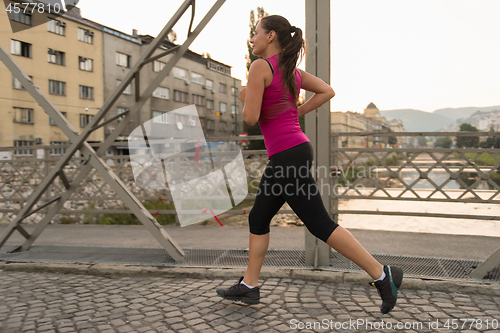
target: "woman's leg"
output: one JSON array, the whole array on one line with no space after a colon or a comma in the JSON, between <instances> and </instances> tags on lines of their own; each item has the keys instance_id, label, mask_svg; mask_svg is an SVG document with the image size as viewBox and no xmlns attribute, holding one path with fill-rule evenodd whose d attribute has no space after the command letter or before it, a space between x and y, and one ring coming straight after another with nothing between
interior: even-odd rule
<instances>
[{"instance_id":1,"label":"woman's leg","mask_svg":"<svg viewBox=\"0 0 500 333\"><path fill-rule=\"evenodd\" d=\"M251 233L249 235L249 259L246 273L243 280L246 284L253 287L258 286L258 280L263 262L268 248L269 243L270 233L262 235L255 235Z\"/></svg>"},{"instance_id":2,"label":"woman's leg","mask_svg":"<svg viewBox=\"0 0 500 333\"><path fill-rule=\"evenodd\" d=\"M398 290L401 285L403 277L403 271L400 267L388 266L383 266L375 260L347 230L339 226L330 217L323 204L320 192L324 187L318 186L309 170L313 159L311 145L303 144L272 156L271 160L275 169L285 166L291 171L302 168L302 174L294 175L287 171L283 177L279 177L275 171L274 175L276 182L280 184L282 188L290 190L283 192L286 200L294 211L304 223L311 233L328 244L340 253L360 266L375 280L371 285L375 287L381 296L382 302L380 309L383 314L390 312L394 307L397 301ZM331 191L328 183L326 188Z\"/></svg>"},{"instance_id":3,"label":"woman's leg","mask_svg":"<svg viewBox=\"0 0 500 333\"><path fill-rule=\"evenodd\" d=\"M248 286L257 286L259 274L268 248L270 236L269 231L270 222L276 213L283 205L285 200L277 188L277 185L274 180L272 163L271 165L270 161L264 170L259 186L255 202L253 207L249 214L249 224L250 228L249 241L249 260L246 273L243 280Z\"/></svg>"},{"instance_id":4,"label":"woman's leg","mask_svg":"<svg viewBox=\"0 0 500 333\"><path fill-rule=\"evenodd\" d=\"M339 225L331 234L326 243L338 252L355 263L363 269L375 280L379 279L382 275L383 270L383 266L376 260L373 257L354 237L349 231Z\"/></svg>"},{"instance_id":5,"label":"woman's leg","mask_svg":"<svg viewBox=\"0 0 500 333\"><path fill-rule=\"evenodd\" d=\"M273 177L273 168L271 163L269 162L264 171L254 205L249 215L249 224L250 228L249 243L249 260L247 270L245 276L240 278L238 283L227 289L220 289L216 290L217 294L222 298L233 301L240 301L247 304L258 304L260 301L260 290L258 287L258 280L260 272L267 250L269 242L270 223L272 218L285 202L285 200L281 194L277 194L277 189L272 190L275 183ZM249 286L254 288L249 288L242 284L242 282Z\"/></svg>"},{"instance_id":6,"label":"woman's leg","mask_svg":"<svg viewBox=\"0 0 500 333\"><path fill-rule=\"evenodd\" d=\"M383 266L374 259L352 235L349 231L335 223L330 217L324 206L319 188L324 189L324 187L319 187L310 172L313 158L311 147L309 143L304 143L275 155L271 158L275 171L275 181L284 189L283 194L290 206L312 234L322 240L347 258L351 260L365 270L374 280L382 277ZM276 170L284 170L279 174ZM330 191L330 187L326 186L325 188Z\"/></svg>"}]
</instances>

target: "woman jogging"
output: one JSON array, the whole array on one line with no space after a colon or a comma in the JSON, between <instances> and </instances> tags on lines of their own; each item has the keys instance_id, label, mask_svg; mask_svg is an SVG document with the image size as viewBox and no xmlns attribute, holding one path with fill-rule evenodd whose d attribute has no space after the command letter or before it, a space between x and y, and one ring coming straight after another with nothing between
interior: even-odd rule
<instances>
[{"instance_id":1,"label":"woman jogging","mask_svg":"<svg viewBox=\"0 0 500 333\"><path fill-rule=\"evenodd\" d=\"M365 270L375 281L370 284L377 289L382 299L381 311L386 314L396 305L397 291L402 282L403 272L401 268L381 265L361 246L351 233L333 221L324 207L317 185L310 171L313 159L313 154L310 142L299 126L298 117L316 109L331 99L335 94L331 87L317 77L296 68L299 58L304 54L304 42L301 29L291 26L287 19L277 15L271 15L261 19L250 42L253 47L253 54L264 58L253 62L249 70L247 87L242 89L239 95L240 100L244 103L243 116L246 123L251 126L259 122L264 138L269 160L262 177L254 205L249 215L249 260L246 274L231 288L217 290L217 294L225 299L252 304L260 304L260 291L258 285L258 278L269 243L270 221L286 201L312 234L326 243ZM308 101L297 108L297 101L301 88L315 93Z\"/></svg>"}]
</instances>

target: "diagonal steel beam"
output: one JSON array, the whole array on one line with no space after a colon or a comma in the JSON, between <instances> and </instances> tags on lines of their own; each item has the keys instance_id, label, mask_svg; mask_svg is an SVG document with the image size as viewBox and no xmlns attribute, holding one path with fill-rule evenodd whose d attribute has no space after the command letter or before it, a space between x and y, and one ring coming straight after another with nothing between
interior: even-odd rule
<instances>
[{"instance_id":1,"label":"diagonal steel beam","mask_svg":"<svg viewBox=\"0 0 500 333\"><path fill-rule=\"evenodd\" d=\"M178 261L183 259L184 253L130 191L102 160L100 156L109 148L128 122L141 108L157 87L187 50L190 45L208 23L226 0L218 0L198 25L194 31L189 31L189 37L170 60L165 67L152 82L134 106L107 139L96 152L86 141L93 130L100 127L98 124L103 118L120 95L151 56L162 44L167 35L187 9L192 5L194 10L194 0L186 0L158 36L149 46L100 110L80 135L40 90L33 84L29 78L13 60L5 50L0 46L0 58L21 82L35 99L54 120L59 127L63 130L73 144L68 148L66 153L53 170L36 189L18 215L0 237L0 247L3 245L21 222L25 214L29 212L78 149L84 154L86 161L81 171L66 191L38 225L35 230L18 250L27 250L75 190L93 167L106 179L113 189L175 260Z\"/></svg>"},{"instance_id":2,"label":"diagonal steel beam","mask_svg":"<svg viewBox=\"0 0 500 333\"><path fill-rule=\"evenodd\" d=\"M488 273L492 270L499 266L500 266L500 248L498 248L495 252L469 274L470 277L482 279L487 278Z\"/></svg>"}]
</instances>

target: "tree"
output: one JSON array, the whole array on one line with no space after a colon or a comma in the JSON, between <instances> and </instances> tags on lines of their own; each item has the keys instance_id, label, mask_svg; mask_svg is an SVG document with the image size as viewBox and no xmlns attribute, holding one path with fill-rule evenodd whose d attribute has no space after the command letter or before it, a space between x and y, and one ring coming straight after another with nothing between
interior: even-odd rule
<instances>
[{"instance_id":1,"label":"tree","mask_svg":"<svg viewBox=\"0 0 500 333\"><path fill-rule=\"evenodd\" d=\"M491 135L487 138L485 142L481 142L480 147L483 148L498 148L497 145L498 137L493 136L494 131L495 133L494 127L492 124L490 127L490 131L489 131Z\"/></svg>"},{"instance_id":2,"label":"tree","mask_svg":"<svg viewBox=\"0 0 500 333\"><path fill-rule=\"evenodd\" d=\"M248 149L251 150L262 150L266 149L265 144L263 140L251 140ZM253 126L249 127L247 130L248 135L250 136L257 135L262 135L262 133L258 123Z\"/></svg>"},{"instance_id":3,"label":"tree","mask_svg":"<svg viewBox=\"0 0 500 333\"><path fill-rule=\"evenodd\" d=\"M418 137L418 143L420 147L426 147L427 145L427 138L423 136L422 137Z\"/></svg>"},{"instance_id":4,"label":"tree","mask_svg":"<svg viewBox=\"0 0 500 333\"><path fill-rule=\"evenodd\" d=\"M250 15L250 25L249 23L250 31L250 37L247 41L248 55L244 56L247 61L246 68L247 66L247 76L251 63L257 59L262 58L257 56L253 55L252 50L253 49L250 43L250 41L253 37L255 34L255 30L257 26L258 21L260 21L260 19L268 14L265 12L263 7L257 7L257 21L255 18L255 14L254 10L251 10Z\"/></svg>"},{"instance_id":5,"label":"tree","mask_svg":"<svg viewBox=\"0 0 500 333\"><path fill-rule=\"evenodd\" d=\"M453 143L452 139L449 137L438 137L435 142L434 145L435 147L450 148Z\"/></svg>"},{"instance_id":6,"label":"tree","mask_svg":"<svg viewBox=\"0 0 500 333\"><path fill-rule=\"evenodd\" d=\"M479 147L482 148L489 148L493 147L487 142L489 141L483 141L479 143Z\"/></svg>"},{"instance_id":7,"label":"tree","mask_svg":"<svg viewBox=\"0 0 500 333\"><path fill-rule=\"evenodd\" d=\"M394 145L398 143L398 141L397 137L393 136L389 136L388 139L388 144L390 145ZM389 127L388 132L393 132Z\"/></svg>"},{"instance_id":8,"label":"tree","mask_svg":"<svg viewBox=\"0 0 500 333\"><path fill-rule=\"evenodd\" d=\"M458 148L477 148L479 144L479 137L477 136L459 136L458 138L457 136L456 144ZM468 123L464 123L460 125L460 132L478 132L478 129L474 126Z\"/></svg>"}]
</instances>

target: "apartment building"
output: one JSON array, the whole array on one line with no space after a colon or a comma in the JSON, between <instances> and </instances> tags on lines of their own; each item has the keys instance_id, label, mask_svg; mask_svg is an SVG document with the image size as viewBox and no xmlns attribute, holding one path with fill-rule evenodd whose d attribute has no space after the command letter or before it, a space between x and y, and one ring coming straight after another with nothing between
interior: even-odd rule
<instances>
[{"instance_id":1,"label":"apartment building","mask_svg":"<svg viewBox=\"0 0 500 333\"><path fill-rule=\"evenodd\" d=\"M368 117L364 114L350 111L344 112L336 111L338 112L331 112L331 129L332 133L347 132L389 132L389 124L385 123L385 118ZM381 148L385 148L388 144L388 136L380 136L372 135L370 136L356 136L342 137L339 143L342 147L359 148L367 147L370 148L374 147Z\"/></svg>"},{"instance_id":2,"label":"apartment building","mask_svg":"<svg viewBox=\"0 0 500 333\"><path fill-rule=\"evenodd\" d=\"M0 43L11 55L77 130L82 131L154 38L147 35L127 34L83 18L78 8L74 7L64 17L56 17L46 13L37 13L22 15L0 11L0 30L11 32L11 25L23 25L14 30L29 29L14 33L4 33L0 35ZM231 67L227 65L194 52L188 51L164 80L122 133L119 139L126 140L131 131L142 123L156 117L161 121L169 122L168 117L161 114L191 104L196 105L206 137L228 136L243 130L242 103L236 98L242 81L231 77ZM34 156L37 145L60 144L68 140L62 132L2 63L0 63L0 146L18 146L23 148L15 151L14 156ZM105 118L108 119L131 108L136 100L135 82L132 82L119 98ZM146 88L172 55L168 55L144 66L140 73L141 93ZM89 141L101 141L114 130L116 123L111 123L91 134ZM162 50L157 50L156 55L177 45L165 40ZM65 151L56 147L51 152L60 156ZM10 1L20 7L23 1ZM189 120L180 119L185 125L189 125Z\"/></svg>"},{"instance_id":3,"label":"apartment building","mask_svg":"<svg viewBox=\"0 0 500 333\"><path fill-rule=\"evenodd\" d=\"M98 27L90 23L70 16L57 17L46 12L22 13L0 11L0 30L5 32L0 35L0 44L13 57L15 61L32 79L35 84L67 118L77 131L81 131L103 103L102 39ZM5 66L0 61L0 146L23 147L14 151L14 156L34 156L37 145L54 145L51 154L58 155L65 153L63 149L56 148L58 144L66 143L68 139ZM105 134L102 129L91 134L88 141L101 141ZM26 5L19 1L10 1L21 8ZM11 24L16 32L11 34Z\"/></svg>"},{"instance_id":4,"label":"apartment building","mask_svg":"<svg viewBox=\"0 0 500 333\"><path fill-rule=\"evenodd\" d=\"M358 113L350 111L344 112L336 111L338 112L331 112L331 129L332 133L347 132L349 133L354 132L366 132L368 129L368 119L362 115ZM357 136L343 137L340 143L343 147L353 147L358 148L362 148L365 141L365 137Z\"/></svg>"},{"instance_id":5,"label":"apartment building","mask_svg":"<svg viewBox=\"0 0 500 333\"><path fill-rule=\"evenodd\" d=\"M179 126L179 121L184 128L192 127L194 120L175 115L175 110L191 104L196 105L201 125L207 138L218 136L229 136L241 131L243 126L243 119L241 114L243 105L236 97L241 87L241 80L231 77L231 67L222 63L188 50L169 74L154 91L152 96L144 105L141 110L131 121L120 135L121 140L126 140L127 136L140 124L154 118L156 123L164 124L163 129L168 132L169 127ZM125 76L132 65L153 40L153 36L145 35L140 35L134 30L132 35L128 35L107 27L103 27L104 50L104 80L105 98L109 96ZM145 65L140 73L140 92L144 91L148 85L164 67L173 55L170 54ZM132 82L118 99L112 112L108 114L108 119L130 109L136 101L136 83ZM177 46L173 43L165 39L161 48L155 51L153 57ZM109 133L115 128L115 124L106 125L105 134ZM235 114L239 112L239 117Z\"/></svg>"}]
</instances>

